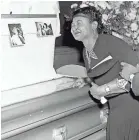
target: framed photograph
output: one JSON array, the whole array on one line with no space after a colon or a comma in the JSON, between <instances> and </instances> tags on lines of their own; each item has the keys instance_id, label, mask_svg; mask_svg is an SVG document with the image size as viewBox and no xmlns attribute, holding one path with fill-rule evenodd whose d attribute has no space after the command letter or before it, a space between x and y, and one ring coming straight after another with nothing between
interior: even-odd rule
<instances>
[{"instance_id":1,"label":"framed photograph","mask_svg":"<svg viewBox=\"0 0 139 140\"><path fill-rule=\"evenodd\" d=\"M21 46L23 46L25 43L25 39L23 33L23 29L22 31L21 24L19 23L17 24L8 24L9 30L10 31L10 35L11 43L12 47Z\"/></svg>"},{"instance_id":2,"label":"framed photograph","mask_svg":"<svg viewBox=\"0 0 139 140\"><path fill-rule=\"evenodd\" d=\"M41 22L35 22L37 30L37 36L40 37L48 36L53 35L53 32L51 24L49 24Z\"/></svg>"}]
</instances>

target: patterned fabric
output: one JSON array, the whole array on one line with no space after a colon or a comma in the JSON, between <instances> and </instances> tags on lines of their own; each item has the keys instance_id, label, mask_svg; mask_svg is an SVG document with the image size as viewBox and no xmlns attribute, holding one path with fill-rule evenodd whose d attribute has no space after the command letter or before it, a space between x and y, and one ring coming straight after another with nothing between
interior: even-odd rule
<instances>
[{"instance_id":1,"label":"patterned fabric","mask_svg":"<svg viewBox=\"0 0 139 140\"><path fill-rule=\"evenodd\" d=\"M95 59L99 59L98 58L94 51L93 52L93 48L90 52L86 49L85 48L86 57L88 61L89 66L90 68L91 62L91 58Z\"/></svg>"}]
</instances>

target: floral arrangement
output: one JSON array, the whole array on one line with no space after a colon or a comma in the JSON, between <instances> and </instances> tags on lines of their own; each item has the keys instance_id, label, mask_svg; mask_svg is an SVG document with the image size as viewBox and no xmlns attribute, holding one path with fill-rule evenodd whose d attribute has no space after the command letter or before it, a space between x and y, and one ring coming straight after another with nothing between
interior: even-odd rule
<instances>
[{"instance_id":1,"label":"floral arrangement","mask_svg":"<svg viewBox=\"0 0 139 140\"><path fill-rule=\"evenodd\" d=\"M92 6L96 7L96 9L100 11L102 15L102 21L105 27L109 32L107 33L111 33L111 34L120 38L127 42L129 45L133 46L133 48L134 50L139 49L139 1L83 1L80 5L78 4L74 4L70 7L75 10L76 10L80 8L89 7L87 6Z\"/></svg>"}]
</instances>

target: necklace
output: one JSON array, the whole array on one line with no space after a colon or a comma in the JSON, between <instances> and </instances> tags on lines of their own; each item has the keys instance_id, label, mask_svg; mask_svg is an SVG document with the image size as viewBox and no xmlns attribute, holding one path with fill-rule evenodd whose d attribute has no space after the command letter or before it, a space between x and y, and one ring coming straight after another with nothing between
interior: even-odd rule
<instances>
[{"instance_id":1,"label":"necklace","mask_svg":"<svg viewBox=\"0 0 139 140\"><path fill-rule=\"evenodd\" d=\"M86 49L85 48L86 56L86 57L88 61L89 67L90 69L91 59L91 58L95 59L99 59L98 58L94 51L93 52L93 48L91 51L89 51Z\"/></svg>"},{"instance_id":2,"label":"necklace","mask_svg":"<svg viewBox=\"0 0 139 140\"><path fill-rule=\"evenodd\" d=\"M85 48L85 51L86 57L88 61L89 68L90 68L91 60L91 58L95 59L99 59L98 58L93 49L94 49L94 47L90 50L92 51L87 50L87 48ZM98 35L94 37L96 37L93 47L95 45L98 37Z\"/></svg>"}]
</instances>

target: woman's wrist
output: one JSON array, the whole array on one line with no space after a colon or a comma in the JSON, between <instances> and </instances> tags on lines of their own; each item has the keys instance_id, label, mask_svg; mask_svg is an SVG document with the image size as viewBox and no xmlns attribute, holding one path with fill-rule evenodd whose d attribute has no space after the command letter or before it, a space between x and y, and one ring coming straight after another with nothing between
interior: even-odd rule
<instances>
[{"instance_id":1,"label":"woman's wrist","mask_svg":"<svg viewBox=\"0 0 139 140\"><path fill-rule=\"evenodd\" d=\"M101 85L99 89L102 96L105 96L109 94L110 93L110 89L108 85L106 84L102 86Z\"/></svg>"},{"instance_id":2,"label":"woman's wrist","mask_svg":"<svg viewBox=\"0 0 139 140\"><path fill-rule=\"evenodd\" d=\"M118 79L117 77L116 83L118 88L120 88L126 91L126 92L130 91L131 86L129 82L127 80L123 79Z\"/></svg>"}]
</instances>

